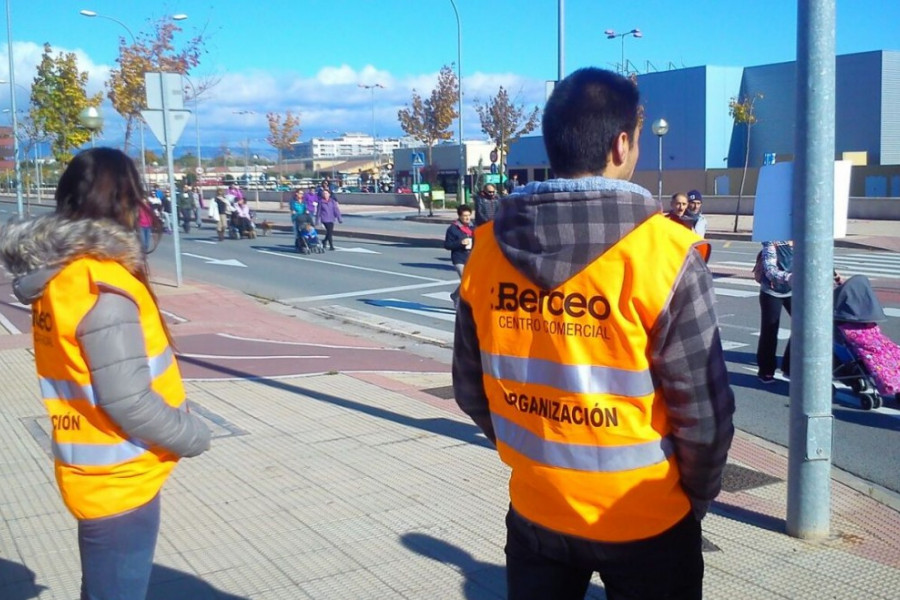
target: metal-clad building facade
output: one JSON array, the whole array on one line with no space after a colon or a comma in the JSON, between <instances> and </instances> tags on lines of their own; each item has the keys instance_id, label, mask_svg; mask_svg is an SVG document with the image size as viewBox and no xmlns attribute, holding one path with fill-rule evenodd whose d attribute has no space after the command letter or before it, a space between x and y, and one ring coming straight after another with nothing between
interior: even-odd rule
<instances>
[{"instance_id":1,"label":"metal-clad building facade","mask_svg":"<svg viewBox=\"0 0 900 600\"><path fill-rule=\"evenodd\" d=\"M749 166L754 169L762 166L765 154L774 152L779 160L790 160L794 157L796 113L796 62L788 62L750 67L704 66L638 75L638 83L645 112L645 124L640 137L641 151L636 171L655 171L659 168L658 139L651 131L651 123L658 118L666 118L670 130L663 139L663 171L692 171L743 167L746 147L746 126L734 124L728 106L730 98L761 96L754 105L758 122L751 128ZM836 90L835 157L840 158L844 152L865 152L868 165L900 165L900 51L873 51L836 57ZM534 147L538 139L522 140L511 148L508 168L541 167L540 154Z\"/></svg>"}]
</instances>

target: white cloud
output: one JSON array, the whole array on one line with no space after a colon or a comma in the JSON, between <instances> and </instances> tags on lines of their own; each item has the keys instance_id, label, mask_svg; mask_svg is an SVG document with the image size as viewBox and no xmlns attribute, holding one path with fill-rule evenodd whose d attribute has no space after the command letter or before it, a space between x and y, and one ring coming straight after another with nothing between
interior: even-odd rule
<instances>
[{"instance_id":1,"label":"white cloud","mask_svg":"<svg viewBox=\"0 0 900 600\"><path fill-rule=\"evenodd\" d=\"M32 42L13 42L13 51L15 69L16 83L29 90L34 79L43 54L43 45ZM66 54L71 52L75 54L79 70L88 72L87 93L92 94L104 91L104 83L109 78L110 66L94 63L86 53L79 49L71 49L59 47L51 47L54 57L60 53ZM9 80L9 63L8 46L4 45L0 49L0 79Z\"/></svg>"}]
</instances>

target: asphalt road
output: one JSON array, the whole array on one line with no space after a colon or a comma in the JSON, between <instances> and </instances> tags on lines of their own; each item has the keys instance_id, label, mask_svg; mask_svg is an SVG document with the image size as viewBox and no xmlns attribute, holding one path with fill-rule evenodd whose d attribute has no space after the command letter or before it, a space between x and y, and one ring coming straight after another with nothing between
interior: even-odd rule
<instances>
[{"instance_id":1,"label":"asphalt road","mask_svg":"<svg viewBox=\"0 0 900 600\"><path fill-rule=\"evenodd\" d=\"M343 238L337 225L336 251L307 257L295 253L290 234L278 232L252 240L218 240L210 226L181 236L184 277L227 287L338 319L344 329L375 336L377 331L443 343L444 349L435 347L434 357L448 363L454 316L449 297L458 280L446 251L427 245ZM710 266L715 276L719 319L737 405L736 426L785 447L788 443L789 385L784 379L766 387L756 380L755 354L759 314L757 285L750 279L750 270L758 247L756 243L714 241ZM834 465L869 481L900 493L900 410L895 402L875 411L863 411L850 390L840 389L834 398ZM882 328L894 341L900 339L900 255L839 247L836 251L836 267L846 276L860 271L872 277L889 315ZM434 236L443 233L443 225L409 222L396 213L380 213L375 209L370 213L345 217L346 228ZM174 278L174 257L171 236L166 237L151 258L151 268L159 274ZM0 311L19 321L22 308L0 301ZM790 318L783 314L781 348L790 332ZM8 291L0 287L2 298L8 298ZM210 310L215 310L215 298L210 298ZM822 326L831 327L827 318Z\"/></svg>"}]
</instances>

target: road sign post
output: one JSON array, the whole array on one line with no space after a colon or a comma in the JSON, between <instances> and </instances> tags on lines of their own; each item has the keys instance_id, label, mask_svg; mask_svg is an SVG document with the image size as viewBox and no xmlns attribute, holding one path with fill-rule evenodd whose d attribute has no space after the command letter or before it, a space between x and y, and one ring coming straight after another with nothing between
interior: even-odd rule
<instances>
[{"instance_id":1,"label":"road sign post","mask_svg":"<svg viewBox=\"0 0 900 600\"><path fill-rule=\"evenodd\" d=\"M174 169L173 148L184 129L190 111L183 110L183 88L180 75L176 73L149 73L145 74L145 90L148 109L142 111L142 115L165 150L166 154L170 202L170 222L172 229L175 256L176 286L182 286L182 267Z\"/></svg>"}]
</instances>

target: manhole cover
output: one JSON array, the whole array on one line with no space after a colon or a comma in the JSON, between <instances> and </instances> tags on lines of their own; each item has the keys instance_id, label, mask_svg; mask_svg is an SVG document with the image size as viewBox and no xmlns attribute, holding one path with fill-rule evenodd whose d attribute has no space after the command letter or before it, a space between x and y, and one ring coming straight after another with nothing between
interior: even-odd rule
<instances>
[{"instance_id":1,"label":"manhole cover","mask_svg":"<svg viewBox=\"0 0 900 600\"><path fill-rule=\"evenodd\" d=\"M764 486L782 481L781 479L761 472L734 464L729 463L724 467L722 486L723 490L729 492L737 492Z\"/></svg>"}]
</instances>

